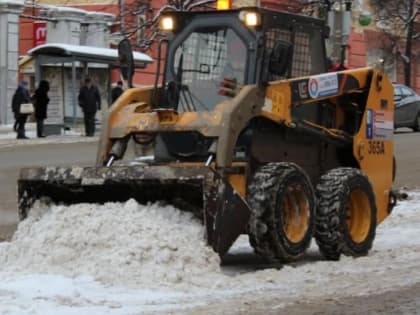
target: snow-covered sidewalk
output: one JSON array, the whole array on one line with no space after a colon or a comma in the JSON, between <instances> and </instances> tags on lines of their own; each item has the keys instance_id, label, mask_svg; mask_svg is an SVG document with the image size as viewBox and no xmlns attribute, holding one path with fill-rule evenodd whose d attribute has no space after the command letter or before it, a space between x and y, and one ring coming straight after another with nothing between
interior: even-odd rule
<instances>
[{"instance_id":1,"label":"snow-covered sidewalk","mask_svg":"<svg viewBox=\"0 0 420 315\"><path fill-rule=\"evenodd\" d=\"M40 144L61 143L88 142L94 142L98 140L99 131L97 132L95 137L85 137L84 132L82 126L75 126L69 130L63 130L61 135L50 135L44 138L37 138L36 133L36 123L28 123L25 125L26 129L26 135L30 139L16 139L16 134L13 130L13 124L0 125L0 148L12 146L25 145L36 145Z\"/></svg>"}]
</instances>

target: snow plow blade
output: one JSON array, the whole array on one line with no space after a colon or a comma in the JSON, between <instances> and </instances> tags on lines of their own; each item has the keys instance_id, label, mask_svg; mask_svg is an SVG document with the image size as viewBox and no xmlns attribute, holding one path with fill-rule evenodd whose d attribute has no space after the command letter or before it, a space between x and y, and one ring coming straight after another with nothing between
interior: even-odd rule
<instances>
[{"instance_id":1,"label":"snow plow blade","mask_svg":"<svg viewBox=\"0 0 420 315\"><path fill-rule=\"evenodd\" d=\"M250 212L247 204L219 174L207 167L143 166L114 166L112 167L65 167L25 168L21 170L18 182L18 201L19 217L22 221L27 217L28 213L36 200L43 200L58 204L122 202L132 198L143 204L148 202L163 201L174 205L182 210L193 212L205 224L208 244L220 255L225 254L239 235L245 232L248 223Z\"/></svg>"}]
</instances>

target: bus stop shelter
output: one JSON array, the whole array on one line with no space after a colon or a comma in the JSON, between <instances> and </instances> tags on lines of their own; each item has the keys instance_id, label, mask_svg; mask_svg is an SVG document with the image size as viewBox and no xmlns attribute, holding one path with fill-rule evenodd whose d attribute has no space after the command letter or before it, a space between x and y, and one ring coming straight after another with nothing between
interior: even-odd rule
<instances>
[{"instance_id":1,"label":"bus stop shelter","mask_svg":"<svg viewBox=\"0 0 420 315\"><path fill-rule=\"evenodd\" d=\"M118 67L119 63L118 56L118 50L116 49L88 46L84 46L56 43L51 43L38 46L28 51L28 55L34 58L35 82L38 83L42 78L42 72L43 66L53 66L58 64L62 66L71 67L71 100L73 112L73 116L75 119L78 104L77 99L77 95L80 83L77 79L77 69L81 68L84 74L88 74L88 65L99 65L105 68L111 69L113 67ZM144 53L137 52L133 52L133 58L136 68L144 68L154 60ZM48 121L45 123L47 128ZM64 120L61 124L63 126Z\"/></svg>"}]
</instances>

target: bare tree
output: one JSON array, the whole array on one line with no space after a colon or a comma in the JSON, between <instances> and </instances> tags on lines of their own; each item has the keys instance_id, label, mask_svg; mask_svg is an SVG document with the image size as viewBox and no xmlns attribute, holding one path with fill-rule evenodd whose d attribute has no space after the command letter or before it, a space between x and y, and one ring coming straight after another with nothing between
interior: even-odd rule
<instances>
[{"instance_id":1,"label":"bare tree","mask_svg":"<svg viewBox=\"0 0 420 315\"><path fill-rule=\"evenodd\" d=\"M215 10L215 4L218 0L167 0L166 4L159 8L152 7L151 0L139 0L134 2L132 6L125 9L125 11L132 15L142 15L146 17L144 23L138 24L132 23L125 28L125 33L130 36L140 33L142 38L137 41L137 47L145 51L149 50L156 38L163 36L159 32L157 25L162 12L173 11ZM278 3L283 9L292 12L299 12L308 14L310 11L310 7L314 7L316 4L321 3L323 7L332 1L326 0L319 0L315 1L307 0L279 0ZM308 8L306 12L302 12L306 8Z\"/></svg>"},{"instance_id":2,"label":"bare tree","mask_svg":"<svg viewBox=\"0 0 420 315\"><path fill-rule=\"evenodd\" d=\"M371 0L372 7L376 10L375 14L378 18L378 22L377 25L383 30L384 34L391 43L393 43L395 53L402 59L404 67L404 80L406 85L411 86L411 70L413 63L413 54L412 52L414 41L420 41L420 32L415 30L415 23L420 23L420 0Z\"/></svg>"},{"instance_id":3,"label":"bare tree","mask_svg":"<svg viewBox=\"0 0 420 315\"><path fill-rule=\"evenodd\" d=\"M148 0L139 0L134 2L129 6L125 6L123 12L120 12L120 21L124 20L124 23L120 25L125 27L120 31L124 36L133 38L132 42L136 41L135 45L142 50L146 51L150 49L156 38L163 36L159 31L157 25L161 15L163 12L172 11L188 11L208 9L214 9L214 4L217 0L167 0L166 4L158 8L152 7L152 1Z\"/></svg>"}]
</instances>

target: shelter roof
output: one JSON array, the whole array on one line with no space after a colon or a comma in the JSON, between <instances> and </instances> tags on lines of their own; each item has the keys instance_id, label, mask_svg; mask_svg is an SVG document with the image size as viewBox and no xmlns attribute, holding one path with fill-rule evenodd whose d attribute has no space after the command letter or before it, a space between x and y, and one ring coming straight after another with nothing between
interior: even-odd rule
<instances>
[{"instance_id":1,"label":"shelter roof","mask_svg":"<svg viewBox=\"0 0 420 315\"><path fill-rule=\"evenodd\" d=\"M50 43L38 46L28 51L28 55L32 56L43 55L54 57L70 57L69 59L80 61L87 61L91 62L118 65L118 50L116 49L107 48L91 46L86 46L56 43ZM133 52L133 58L136 67L144 67L148 64L152 63L153 59L149 56L140 52Z\"/></svg>"}]
</instances>

